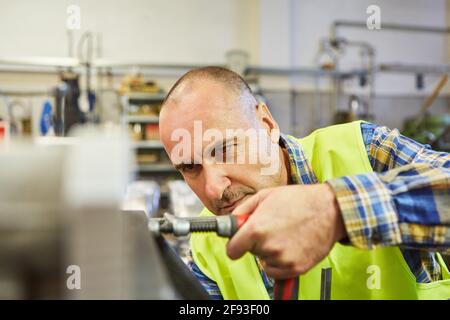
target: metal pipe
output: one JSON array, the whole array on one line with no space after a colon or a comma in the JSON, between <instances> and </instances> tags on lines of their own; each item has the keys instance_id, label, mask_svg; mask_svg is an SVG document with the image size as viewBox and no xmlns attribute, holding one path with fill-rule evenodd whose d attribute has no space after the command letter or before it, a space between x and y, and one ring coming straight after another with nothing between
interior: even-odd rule
<instances>
[{"instance_id":1,"label":"metal pipe","mask_svg":"<svg viewBox=\"0 0 450 320\"><path fill-rule=\"evenodd\" d=\"M352 71L344 72L333 70L327 70L312 68L283 68L265 67L249 66L246 71L250 74L268 75L279 76L308 76L312 77L323 76L329 76L344 79L360 75L361 71L354 70Z\"/></svg>"},{"instance_id":2,"label":"metal pipe","mask_svg":"<svg viewBox=\"0 0 450 320\"><path fill-rule=\"evenodd\" d=\"M404 32L412 32L435 33L450 33L450 28L435 27L431 26L410 25L406 24L386 23L381 23L382 30L388 30ZM337 30L339 27L343 27L358 28L367 29L367 25L366 22L354 21L342 20L338 20L333 23L331 29L331 37L333 38L337 37Z\"/></svg>"},{"instance_id":3,"label":"metal pipe","mask_svg":"<svg viewBox=\"0 0 450 320\"><path fill-rule=\"evenodd\" d=\"M121 60L95 59L92 63L94 67L121 67L128 68L132 67L137 66L141 68L172 69L188 69L186 70L207 66L202 64L181 64L159 63L155 63L143 61ZM214 64L214 63L210 65L212 65L227 67L222 64Z\"/></svg>"},{"instance_id":4,"label":"metal pipe","mask_svg":"<svg viewBox=\"0 0 450 320\"><path fill-rule=\"evenodd\" d=\"M68 57L73 58L74 58L74 39L73 30L69 29L68 28L66 35L67 33L68 56Z\"/></svg>"},{"instance_id":5,"label":"metal pipe","mask_svg":"<svg viewBox=\"0 0 450 320\"><path fill-rule=\"evenodd\" d=\"M419 65L397 64L382 64L377 67L377 71L380 72L404 73L427 74L438 74L440 75L450 73L450 65Z\"/></svg>"},{"instance_id":6,"label":"metal pipe","mask_svg":"<svg viewBox=\"0 0 450 320\"><path fill-rule=\"evenodd\" d=\"M359 48L365 52L368 58L368 62L366 74L368 75L369 79L368 109L368 115L372 114L374 106L375 86L375 74L376 70L375 63L375 49L370 43L363 41L358 41L348 40L344 38L340 37L330 39L330 44L337 49L341 51L343 47L354 47ZM337 87L341 85L337 82L335 85ZM336 93L338 96L339 92Z\"/></svg>"},{"instance_id":7,"label":"metal pipe","mask_svg":"<svg viewBox=\"0 0 450 320\"><path fill-rule=\"evenodd\" d=\"M313 120L312 127L310 127L310 132L314 131L314 129L321 127L320 115L322 114L321 109L321 101L320 82L320 78L315 76L314 81L314 105L312 111L312 116Z\"/></svg>"},{"instance_id":8,"label":"metal pipe","mask_svg":"<svg viewBox=\"0 0 450 320\"><path fill-rule=\"evenodd\" d=\"M12 65L31 66L46 67L44 66L53 67L76 67L81 65L78 59L65 57L28 57L16 58L0 57L0 64L5 65Z\"/></svg>"},{"instance_id":9,"label":"metal pipe","mask_svg":"<svg viewBox=\"0 0 450 320\"><path fill-rule=\"evenodd\" d=\"M290 99L289 109L290 113L290 133L294 136L298 136L298 131L297 112L296 107L297 99L297 95L294 89L289 91Z\"/></svg>"},{"instance_id":10,"label":"metal pipe","mask_svg":"<svg viewBox=\"0 0 450 320\"><path fill-rule=\"evenodd\" d=\"M53 90L36 90L32 91L26 90L17 91L11 90L0 90L0 96L10 96L25 97L44 96L54 96L55 94Z\"/></svg>"}]
</instances>

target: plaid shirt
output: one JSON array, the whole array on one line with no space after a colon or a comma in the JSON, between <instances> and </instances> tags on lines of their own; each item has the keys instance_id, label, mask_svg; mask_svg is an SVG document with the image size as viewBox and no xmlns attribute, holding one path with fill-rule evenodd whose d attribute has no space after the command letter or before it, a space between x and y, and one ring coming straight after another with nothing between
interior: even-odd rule
<instances>
[{"instance_id":1,"label":"plaid shirt","mask_svg":"<svg viewBox=\"0 0 450 320\"><path fill-rule=\"evenodd\" d=\"M368 123L361 123L361 129L365 146L373 171L374 172L328 180L335 193L344 221L349 241L353 246L365 249L371 249L383 246L399 246L408 265L419 283L431 282L441 279L441 271L434 250L450 254L450 154L431 150L428 145L422 145L404 136L400 135L398 131ZM309 184L318 182L304 153L297 141L283 134L279 142L288 151L291 168L291 178L295 184ZM204 275L194 262L190 260L189 265L193 272L213 298L218 299L222 298L216 283ZM273 297L273 281L266 276L260 267L262 278L270 296Z\"/></svg>"}]
</instances>

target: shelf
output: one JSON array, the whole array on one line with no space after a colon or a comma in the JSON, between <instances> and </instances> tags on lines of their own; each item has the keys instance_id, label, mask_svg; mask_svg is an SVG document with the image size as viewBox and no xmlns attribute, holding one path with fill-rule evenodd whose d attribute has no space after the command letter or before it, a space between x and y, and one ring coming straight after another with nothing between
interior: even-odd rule
<instances>
[{"instance_id":1,"label":"shelf","mask_svg":"<svg viewBox=\"0 0 450 320\"><path fill-rule=\"evenodd\" d=\"M158 140L159 141L153 141L149 140L147 141L143 140L145 141L138 141L132 142L132 146L135 148L139 148L158 149L162 149L164 148L162 142Z\"/></svg>"},{"instance_id":2,"label":"shelf","mask_svg":"<svg viewBox=\"0 0 450 320\"><path fill-rule=\"evenodd\" d=\"M128 100L135 100L153 102L161 102L165 99L165 94L161 93L151 93L135 92L131 92L126 95L127 98L128 96Z\"/></svg>"},{"instance_id":3,"label":"shelf","mask_svg":"<svg viewBox=\"0 0 450 320\"><path fill-rule=\"evenodd\" d=\"M128 116L124 116L124 118L125 122L130 123L158 123L159 121L159 117L157 116L136 115L135 115L126 115Z\"/></svg>"},{"instance_id":4,"label":"shelf","mask_svg":"<svg viewBox=\"0 0 450 320\"><path fill-rule=\"evenodd\" d=\"M179 171L175 169L173 165L169 164L165 164L157 163L157 164L137 165L135 169L136 171L143 172L177 172Z\"/></svg>"}]
</instances>

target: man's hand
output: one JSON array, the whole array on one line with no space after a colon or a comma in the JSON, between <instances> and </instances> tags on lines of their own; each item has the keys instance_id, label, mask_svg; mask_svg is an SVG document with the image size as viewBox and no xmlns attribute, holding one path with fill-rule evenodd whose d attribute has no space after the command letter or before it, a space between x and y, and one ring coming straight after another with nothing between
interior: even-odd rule
<instances>
[{"instance_id":1,"label":"man's hand","mask_svg":"<svg viewBox=\"0 0 450 320\"><path fill-rule=\"evenodd\" d=\"M330 186L326 183L311 185L294 185L262 190L234 209L233 214L252 214L247 221L228 243L227 248L227 253L230 258L237 259L248 251L259 257L268 276L277 279L283 279L295 277L306 272L322 260L329 252L335 243L345 237L345 229L339 209L333 192Z\"/></svg>"}]
</instances>

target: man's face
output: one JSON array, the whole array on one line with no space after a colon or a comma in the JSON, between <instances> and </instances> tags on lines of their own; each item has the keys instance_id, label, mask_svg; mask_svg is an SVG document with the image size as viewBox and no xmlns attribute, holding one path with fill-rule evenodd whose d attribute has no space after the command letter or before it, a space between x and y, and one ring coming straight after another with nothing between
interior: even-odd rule
<instances>
[{"instance_id":1,"label":"man's face","mask_svg":"<svg viewBox=\"0 0 450 320\"><path fill-rule=\"evenodd\" d=\"M262 189L282 185L286 179L282 173L281 151L277 143L277 138L270 139L271 125L268 121L273 121L270 116L268 120L264 118L264 111L256 110L257 119L253 120L247 115L236 94L217 82L210 80L195 80L179 86L173 94L174 99L167 101L160 114L160 134L167 153L176 167L180 170L186 182L210 211L218 215L228 214L240 203L251 195ZM276 160L277 167L270 174L261 174L269 166L267 161L270 150L272 150L271 161ZM262 135L258 140L262 145L238 132L258 132ZM255 156L259 152L266 156L264 161L258 157L251 159L251 155ZM180 152L181 146L183 150L189 152Z\"/></svg>"}]
</instances>

